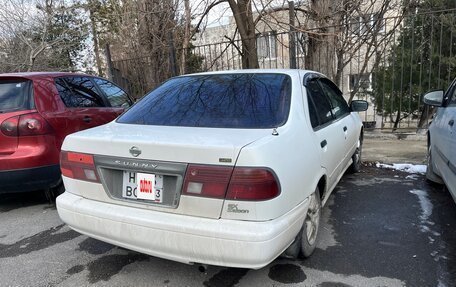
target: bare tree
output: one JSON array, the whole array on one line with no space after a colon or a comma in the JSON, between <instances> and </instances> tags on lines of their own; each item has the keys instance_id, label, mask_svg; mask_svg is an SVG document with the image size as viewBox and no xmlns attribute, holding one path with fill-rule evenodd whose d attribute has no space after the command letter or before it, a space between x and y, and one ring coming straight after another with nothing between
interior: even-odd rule
<instances>
[{"instance_id":1,"label":"bare tree","mask_svg":"<svg viewBox=\"0 0 456 287\"><path fill-rule=\"evenodd\" d=\"M4 0L2 8L0 11L0 47L5 55L1 61L1 69L5 71L31 71L37 69L49 69L58 68L75 69L75 64L72 58L76 56L73 52L81 48L84 43L82 43L85 36L84 26L81 19L79 19L73 14L76 8L65 6L65 1L53 0L36 0L32 1L18 0ZM38 67L37 62L41 63Z\"/></svg>"}]
</instances>

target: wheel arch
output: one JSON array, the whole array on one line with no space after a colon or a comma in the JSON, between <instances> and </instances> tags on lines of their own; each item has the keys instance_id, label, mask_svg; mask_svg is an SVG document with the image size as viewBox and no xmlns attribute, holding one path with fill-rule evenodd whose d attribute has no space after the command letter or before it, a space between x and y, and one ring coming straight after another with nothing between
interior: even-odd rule
<instances>
[{"instance_id":1,"label":"wheel arch","mask_svg":"<svg viewBox=\"0 0 456 287\"><path fill-rule=\"evenodd\" d=\"M323 198L327 190L327 179L326 174L325 174L321 176L317 184L317 186L320 192L320 199L324 199Z\"/></svg>"}]
</instances>

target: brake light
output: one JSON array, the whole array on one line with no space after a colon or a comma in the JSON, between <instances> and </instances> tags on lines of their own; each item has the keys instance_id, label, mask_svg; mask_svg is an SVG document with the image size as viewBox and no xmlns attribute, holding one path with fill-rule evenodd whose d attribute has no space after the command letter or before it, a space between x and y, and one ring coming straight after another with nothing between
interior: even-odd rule
<instances>
[{"instance_id":1,"label":"brake light","mask_svg":"<svg viewBox=\"0 0 456 287\"><path fill-rule=\"evenodd\" d=\"M12 117L5 120L1 123L0 128L1 131L4 135L14 137L14 136L18 136L18 130L19 116L14 116L16 117Z\"/></svg>"},{"instance_id":2,"label":"brake light","mask_svg":"<svg viewBox=\"0 0 456 287\"><path fill-rule=\"evenodd\" d=\"M193 165L189 165L185 176L183 194L196 196L200 196L224 199L226 192L233 169L233 167L217 166Z\"/></svg>"},{"instance_id":3,"label":"brake light","mask_svg":"<svg viewBox=\"0 0 456 287\"><path fill-rule=\"evenodd\" d=\"M204 165L189 165L185 176L184 183L183 194L193 196L199 196L222 199L235 200L239 200L260 201L272 199L280 194L280 187L277 179L272 170L265 168L259 168L231 167Z\"/></svg>"},{"instance_id":4,"label":"brake light","mask_svg":"<svg viewBox=\"0 0 456 287\"><path fill-rule=\"evenodd\" d=\"M60 158L60 166L62 174L63 175L70 178L76 179L93 182L100 182L99 178L94 162L93 155L82 153L71 152L65 151L61 151Z\"/></svg>"},{"instance_id":5,"label":"brake light","mask_svg":"<svg viewBox=\"0 0 456 287\"><path fill-rule=\"evenodd\" d=\"M42 135L52 133L52 128L47 122L39 113L35 112L36 113L31 113L12 117L5 120L1 123L0 128L2 133L8 136L27 136Z\"/></svg>"},{"instance_id":6,"label":"brake light","mask_svg":"<svg viewBox=\"0 0 456 287\"><path fill-rule=\"evenodd\" d=\"M226 199L237 200L246 200L259 201L272 199L280 194L280 190L277 178L270 169L264 168L255 168L235 167L230 183L226 197Z\"/></svg>"}]
</instances>

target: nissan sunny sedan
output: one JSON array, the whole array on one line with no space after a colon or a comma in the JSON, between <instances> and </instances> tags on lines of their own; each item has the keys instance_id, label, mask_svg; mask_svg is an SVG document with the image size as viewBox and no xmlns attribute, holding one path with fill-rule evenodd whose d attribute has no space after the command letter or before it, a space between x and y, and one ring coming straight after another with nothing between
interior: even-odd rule
<instances>
[{"instance_id":1,"label":"nissan sunny sedan","mask_svg":"<svg viewBox=\"0 0 456 287\"><path fill-rule=\"evenodd\" d=\"M61 219L76 231L106 242L150 255L186 263L194 263L258 269L266 265L282 254L289 257L310 256L315 249L321 210L331 193L346 170L358 171L360 167L363 136L363 126L357 112L368 109L365 101L353 101L349 107L336 85L320 73L301 70L242 70L186 75L170 79L151 92L115 121L99 127L72 134L64 140L61 156L61 169L66 192L57 198L57 208Z\"/></svg>"}]
</instances>

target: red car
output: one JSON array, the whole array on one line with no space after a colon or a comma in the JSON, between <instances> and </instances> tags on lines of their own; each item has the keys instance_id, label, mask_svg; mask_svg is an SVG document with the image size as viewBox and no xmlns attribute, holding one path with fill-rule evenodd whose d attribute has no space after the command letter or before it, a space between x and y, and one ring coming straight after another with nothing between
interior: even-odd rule
<instances>
[{"instance_id":1,"label":"red car","mask_svg":"<svg viewBox=\"0 0 456 287\"><path fill-rule=\"evenodd\" d=\"M52 191L48 195L56 196L61 185L61 177L59 165L60 148L64 139L68 134L107 123L114 119L133 103L124 90L104 79L83 74L38 72L40 73L31 73L0 74L0 193L5 193L38 190Z\"/></svg>"}]
</instances>

